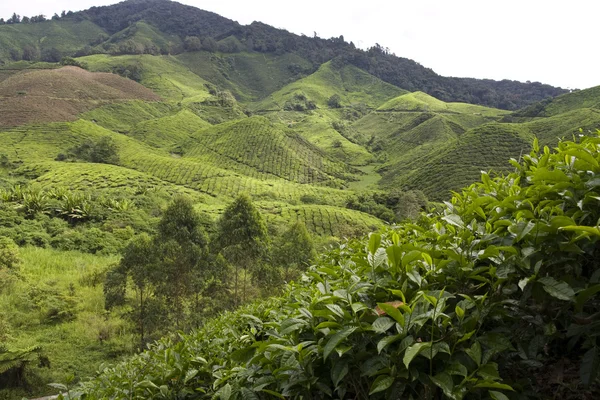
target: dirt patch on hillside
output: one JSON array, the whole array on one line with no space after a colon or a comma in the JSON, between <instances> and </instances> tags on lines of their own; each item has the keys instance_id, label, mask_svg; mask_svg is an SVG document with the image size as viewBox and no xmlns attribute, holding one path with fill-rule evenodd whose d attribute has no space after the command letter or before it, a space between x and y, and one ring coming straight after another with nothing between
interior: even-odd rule
<instances>
[{"instance_id":1,"label":"dirt patch on hillside","mask_svg":"<svg viewBox=\"0 0 600 400\"><path fill-rule=\"evenodd\" d=\"M75 120L79 114L99 106L115 102L138 99L149 101L157 101L161 99L150 90L131 80L109 73L92 73L76 67L69 66L58 69L27 71L20 72L0 81L0 127L14 126L31 123L42 123Z\"/></svg>"}]
</instances>

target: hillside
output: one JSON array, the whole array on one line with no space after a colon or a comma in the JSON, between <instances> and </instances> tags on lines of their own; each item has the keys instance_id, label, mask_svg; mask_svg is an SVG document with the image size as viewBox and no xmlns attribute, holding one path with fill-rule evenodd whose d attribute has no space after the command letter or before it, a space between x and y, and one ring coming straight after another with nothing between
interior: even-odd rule
<instances>
[{"instance_id":1,"label":"hillside","mask_svg":"<svg viewBox=\"0 0 600 400\"><path fill-rule=\"evenodd\" d=\"M91 73L76 67L64 67L59 69L23 71L15 74L0 82L0 127L20 125L33 122L39 123L74 120L78 114L104 104L136 99L148 101L159 101L159 96L143 86L132 81L112 74L100 73Z\"/></svg>"},{"instance_id":2,"label":"hillside","mask_svg":"<svg viewBox=\"0 0 600 400\"><path fill-rule=\"evenodd\" d=\"M219 15L167 0L129 0L110 6L96 7L77 13L68 13L54 20L34 23L13 23L0 26L0 62L5 63L22 59L58 62L62 56L80 56L101 53L114 55L135 54L180 54L189 51L204 50L214 54L248 52L280 57L286 55L300 60L289 63L290 71L299 78L298 73L313 72L318 66L337 58L344 64L351 64L390 84L409 91L422 91L448 102L463 102L507 109L517 109L536 102L565 93L565 90L538 83L527 83L443 77L413 61L387 53L380 45L365 51L356 49L354 45L337 38L325 39L300 36L257 22L244 26ZM262 91L257 84L247 83L256 91Z\"/></svg>"}]
</instances>

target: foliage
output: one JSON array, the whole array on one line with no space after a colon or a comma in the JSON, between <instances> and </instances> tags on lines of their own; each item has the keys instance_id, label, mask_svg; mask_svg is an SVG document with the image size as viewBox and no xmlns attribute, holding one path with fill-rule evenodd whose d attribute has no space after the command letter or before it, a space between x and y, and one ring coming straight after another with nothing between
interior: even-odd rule
<instances>
[{"instance_id":1,"label":"foliage","mask_svg":"<svg viewBox=\"0 0 600 400\"><path fill-rule=\"evenodd\" d=\"M111 137L105 136L96 141L87 140L69 150L69 154L75 158L90 162L96 163L113 164L118 165L119 163L118 146Z\"/></svg>"},{"instance_id":2,"label":"foliage","mask_svg":"<svg viewBox=\"0 0 600 400\"><path fill-rule=\"evenodd\" d=\"M303 271L307 270L310 265L316 260L317 255L313 241L303 222L296 222L287 229L276 241L273 246L273 255L271 260L274 265L282 268L283 272L282 277L285 282L289 282L300 276Z\"/></svg>"},{"instance_id":3,"label":"foliage","mask_svg":"<svg viewBox=\"0 0 600 400\"><path fill-rule=\"evenodd\" d=\"M9 386L23 384L25 377L25 370L28 364L37 358L40 364L49 367L48 359L43 355L41 346L32 346L28 348L22 349L9 350L4 344L0 344L0 383Z\"/></svg>"},{"instance_id":4,"label":"foliage","mask_svg":"<svg viewBox=\"0 0 600 400\"><path fill-rule=\"evenodd\" d=\"M582 137L581 143L561 142L555 153L537 146L520 164L513 162L516 172L494 179L483 173L482 181L464 189L435 214L422 214L418 223L404 223L381 234L372 233L367 241L353 241L333 251L305 275L301 285L292 285L284 296L223 316L206 325L200 332L176 341L165 339L126 363L105 370L102 375L81 387L89 397L106 396L122 398L125 388L135 387L136 396L247 398L333 396L359 398L394 398L404 395L410 398L507 398L511 391L543 397L554 390L534 378L544 373L546 365L564 357L581 363L581 396L588 390L597 390L598 269L595 260L598 255L598 187L600 137ZM577 382L565 382L566 387L574 388Z\"/></svg>"},{"instance_id":5,"label":"foliage","mask_svg":"<svg viewBox=\"0 0 600 400\"><path fill-rule=\"evenodd\" d=\"M251 270L264 260L267 254L270 241L265 223L262 217L247 194L241 194L227 207L217 223L217 232L214 242L215 250L219 252L230 262L235 266L235 289L234 298L237 306L239 301L238 294L238 276L240 267L244 271L243 292L242 301L245 301L246 287L246 276L247 270Z\"/></svg>"}]
</instances>

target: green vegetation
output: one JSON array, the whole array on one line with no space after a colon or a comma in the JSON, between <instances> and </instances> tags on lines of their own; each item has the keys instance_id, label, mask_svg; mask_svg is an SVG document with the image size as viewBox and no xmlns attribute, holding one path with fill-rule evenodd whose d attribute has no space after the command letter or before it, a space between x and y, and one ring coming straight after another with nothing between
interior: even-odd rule
<instances>
[{"instance_id":1,"label":"green vegetation","mask_svg":"<svg viewBox=\"0 0 600 400\"><path fill-rule=\"evenodd\" d=\"M136 0L74 13L0 20L0 344L0 398L32 397L62 391L75 398L84 389L94 397L195 397L234 398L315 397L364 398L369 397L521 399L536 391L562 395L570 389L593 397L598 345L595 341L597 276L594 271L596 215L597 138L591 133L600 127L599 88L570 92L537 83L444 78L377 45L365 52L339 38L301 37L257 22L244 27L218 15L164 0ZM561 138L581 138L582 144L562 142L557 154L539 151L536 144L556 146ZM564 376L560 388L537 384L550 376ZM583 387L572 377L583 361ZM483 182L450 196L482 175ZM91 382L85 380L107 365L114 364ZM117 362L149 347L124 365ZM565 366L555 373L541 366Z\"/></svg>"},{"instance_id":2,"label":"green vegetation","mask_svg":"<svg viewBox=\"0 0 600 400\"><path fill-rule=\"evenodd\" d=\"M326 255L318 265L305 274L301 284L289 286L286 294L218 317L190 336L162 339L145 352L103 372L77 389L89 398L128 398L132 389L137 397L178 396L231 398L336 396L359 398L392 398L404 394L416 398L480 398L507 399L515 394L543 398L558 394L584 397L597 395L599 388L597 328L598 294L597 242L599 238L596 176L600 173L600 136L582 138L581 143L561 142L555 153L534 143L532 152L513 164L515 172L495 179L484 173L481 181L464 189L433 214L422 214L418 221L370 235L367 241L352 241ZM577 365L578 374L563 377L559 387L544 378L561 358Z\"/></svg>"}]
</instances>

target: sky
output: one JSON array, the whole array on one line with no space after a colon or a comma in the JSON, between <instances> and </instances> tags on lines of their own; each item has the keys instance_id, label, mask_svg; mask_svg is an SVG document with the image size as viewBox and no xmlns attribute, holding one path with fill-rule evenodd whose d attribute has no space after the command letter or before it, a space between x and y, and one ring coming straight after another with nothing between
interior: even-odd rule
<instances>
[{"instance_id":1,"label":"sky","mask_svg":"<svg viewBox=\"0 0 600 400\"><path fill-rule=\"evenodd\" d=\"M596 0L383 0L376 1L328 0L274 1L270 0L180 0L179 2L217 13L245 25L257 20L298 34L312 36L315 32L321 37L326 38L344 36L345 41L353 41L357 47L367 48L377 43L399 56L409 58L445 76L482 78L540 82L571 89L581 89L600 85L600 55L597 44L599 28L600 2ZM8 18L13 12L28 16L42 14L50 16L63 10L77 11L94 6L113 4L116 0L21 0L17 2L0 1L0 17Z\"/></svg>"}]
</instances>

